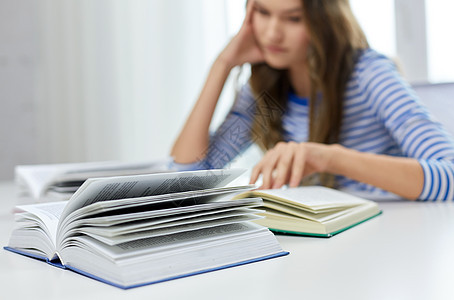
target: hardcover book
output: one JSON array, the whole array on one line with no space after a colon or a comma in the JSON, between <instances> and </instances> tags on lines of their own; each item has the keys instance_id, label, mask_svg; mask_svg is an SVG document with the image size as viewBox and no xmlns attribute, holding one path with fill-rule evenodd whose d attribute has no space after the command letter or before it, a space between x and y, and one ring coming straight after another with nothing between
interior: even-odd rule
<instances>
[{"instance_id":1,"label":"hardcover book","mask_svg":"<svg viewBox=\"0 0 454 300\"><path fill-rule=\"evenodd\" d=\"M45 261L52 265L71 270L94 279L125 289L202 273L285 255L275 236L267 228L251 222L259 218L261 198L232 200L232 194L252 189L253 185L225 187L245 170L232 169L228 170L194 171L143 175L94 178L86 180L68 201L42 203L16 206L15 227L10 238L7 250Z\"/></svg>"},{"instance_id":2,"label":"hardcover book","mask_svg":"<svg viewBox=\"0 0 454 300\"><path fill-rule=\"evenodd\" d=\"M293 188L247 191L236 196L237 200L249 197L259 197L263 199L264 218L254 221L261 225L266 226L272 231L277 232L301 235L325 237L330 237L381 214L381 211L376 203L338 190L319 186L305 186Z\"/></svg>"}]
</instances>

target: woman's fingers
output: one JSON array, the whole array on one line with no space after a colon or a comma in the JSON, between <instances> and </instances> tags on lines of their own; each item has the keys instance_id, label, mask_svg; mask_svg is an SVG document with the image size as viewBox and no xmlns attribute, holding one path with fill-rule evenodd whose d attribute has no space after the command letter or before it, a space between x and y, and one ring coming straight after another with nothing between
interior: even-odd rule
<instances>
[{"instance_id":1,"label":"woman's fingers","mask_svg":"<svg viewBox=\"0 0 454 300\"><path fill-rule=\"evenodd\" d=\"M260 161L253 169L251 175L250 184L254 184L258 179L261 174L262 176L262 185L259 187L262 189L269 189L273 181L273 173L278 156L275 149L270 149L264 156Z\"/></svg>"},{"instance_id":2,"label":"woman's fingers","mask_svg":"<svg viewBox=\"0 0 454 300\"><path fill-rule=\"evenodd\" d=\"M261 174L262 176L262 184L260 188L264 189L279 188L290 181L291 174L294 174L293 182L301 180L302 174L304 167L304 160L301 159L305 156L297 152L304 150L296 143L292 142L290 143L280 143L274 148L268 151L259 163L254 167L252 171L250 183L255 183ZM295 163L299 166L296 168ZM296 161L294 157L298 157Z\"/></svg>"},{"instance_id":3,"label":"woman's fingers","mask_svg":"<svg viewBox=\"0 0 454 300\"><path fill-rule=\"evenodd\" d=\"M270 189L272 186L274 180L273 179L274 171L279 158L279 153L277 149L273 149L269 151L268 151L264 158L262 159L261 168L262 180L262 184L261 188L264 189Z\"/></svg>"},{"instance_id":4,"label":"woman's fingers","mask_svg":"<svg viewBox=\"0 0 454 300\"><path fill-rule=\"evenodd\" d=\"M292 187L298 187L303 177L304 172L306 164L305 165L306 158L306 154L304 150L305 149L298 149L295 153L293 160L293 163L291 167L291 172L289 182L289 186ZM298 148L302 148L304 147L300 147Z\"/></svg>"},{"instance_id":5,"label":"woman's fingers","mask_svg":"<svg viewBox=\"0 0 454 300\"><path fill-rule=\"evenodd\" d=\"M273 180L272 188L279 188L288 182L294 159L297 149L297 143L291 142L280 146L279 150L279 156L276 167Z\"/></svg>"},{"instance_id":6,"label":"woman's fingers","mask_svg":"<svg viewBox=\"0 0 454 300\"><path fill-rule=\"evenodd\" d=\"M290 187L295 187L299 185L304 177L316 173L327 171L327 166L333 154L332 150L329 146L316 143L302 143L298 144L294 142L285 143L281 142L276 145L273 149L269 150L258 164L254 168L251 177L251 183L255 183L261 174L264 182L261 188L265 189L274 188L279 188L288 183Z\"/></svg>"},{"instance_id":7,"label":"woman's fingers","mask_svg":"<svg viewBox=\"0 0 454 300\"><path fill-rule=\"evenodd\" d=\"M259 178L262 173L262 167L264 159L263 161L263 159L258 163L256 164L252 170L251 176L249 184L255 184Z\"/></svg>"},{"instance_id":8,"label":"woman's fingers","mask_svg":"<svg viewBox=\"0 0 454 300\"><path fill-rule=\"evenodd\" d=\"M243 27L246 24L251 24L252 20L253 9L254 1L255 0L248 0L248 2L246 8L246 14L245 18L243 22Z\"/></svg>"},{"instance_id":9,"label":"woman's fingers","mask_svg":"<svg viewBox=\"0 0 454 300\"><path fill-rule=\"evenodd\" d=\"M250 63L252 64L262 62L264 61L264 56L255 38L252 26L253 8L254 0L249 0L247 4L246 15L242 25L238 32L227 45L221 53L220 56L223 60L227 62L230 67L232 67L246 63Z\"/></svg>"},{"instance_id":10,"label":"woman's fingers","mask_svg":"<svg viewBox=\"0 0 454 300\"><path fill-rule=\"evenodd\" d=\"M313 143L296 143L292 142L286 143L280 142L274 148L268 151L262 159L252 170L250 184L255 183L262 174L262 189L279 188L288 183L290 187L296 187L300 185L302 179L307 176L317 172L325 172L326 161L329 157L326 153L328 148L324 145Z\"/></svg>"}]
</instances>

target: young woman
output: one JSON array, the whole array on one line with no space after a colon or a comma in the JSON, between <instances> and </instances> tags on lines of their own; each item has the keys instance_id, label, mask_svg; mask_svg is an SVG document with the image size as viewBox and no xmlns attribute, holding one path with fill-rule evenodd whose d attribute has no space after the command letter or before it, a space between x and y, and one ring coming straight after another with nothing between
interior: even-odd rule
<instances>
[{"instance_id":1,"label":"young woman","mask_svg":"<svg viewBox=\"0 0 454 300\"><path fill-rule=\"evenodd\" d=\"M253 169L250 182L255 183L262 176L262 188L278 188L286 184L292 187L314 178L321 184L370 193L393 193L408 199L439 200L454 200L454 141L438 122L434 121L409 86L401 77L391 61L368 47L367 41L352 13L348 0L249 0L243 25L237 34L220 54L214 63L198 100L171 152L176 163L185 168L217 168L222 167L253 143L257 143L266 152L260 162ZM209 126L221 91L232 68L246 63L251 63L251 77L239 93L230 113L214 135L209 135Z\"/></svg>"}]
</instances>

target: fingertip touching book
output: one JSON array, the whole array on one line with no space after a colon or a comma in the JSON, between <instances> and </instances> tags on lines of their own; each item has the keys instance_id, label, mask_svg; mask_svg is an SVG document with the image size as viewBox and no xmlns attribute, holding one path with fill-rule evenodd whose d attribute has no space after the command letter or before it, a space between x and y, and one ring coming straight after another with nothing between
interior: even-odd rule
<instances>
[{"instance_id":1,"label":"fingertip touching book","mask_svg":"<svg viewBox=\"0 0 454 300\"><path fill-rule=\"evenodd\" d=\"M264 218L255 221L256 223L267 227L273 232L307 236L322 237L331 237L337 234L375 217L381 214L382 212L376 202L355 196L342 191L320 186L304 186L295 188L246 191L235 196L238 200L250 197L259 197L263 199L263 208L265 212L261 214Z\"/></svg>"},{"instance_id":2,"label":"fingertip touching book","mask_svg":"<svg viewBox=\"0 0 454 300\"><path fill-rule=\"evenodd\" d=\"M16 206L15 224L6 250L44 261L51 265L72 271L123 289L127 289L250 263L286 255L273 234L265 227L252 222L260 218L262 200L258 198L231 200L233 194L253 189L254 185L236 186L225 186L245 171L241 169L178 172L157 174L93 178L87 179L68 201L62 201Z\"/></svg>"}]
</instances>

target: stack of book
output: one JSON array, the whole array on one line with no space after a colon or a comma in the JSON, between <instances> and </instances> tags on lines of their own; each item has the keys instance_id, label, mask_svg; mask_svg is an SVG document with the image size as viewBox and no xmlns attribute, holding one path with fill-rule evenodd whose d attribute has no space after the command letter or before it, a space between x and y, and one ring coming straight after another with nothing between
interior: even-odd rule
<instances>
[{"instance_id":1,"label":"stack of book","mask_svg":"<svg viewBox=\"0 0 454 300\"><path fill-rule=\"evenodd\" d=\"M19 166L16 170L17 181L38 203L16 206L15 227L11 235L7 250L45 261L52 265L71 270L87 276L125 289L263 260L288 254L281 247L272 232L307 236L330 237L381 214L377 203L329 188L321 187L304 187L270 190L254 190L254 185L230 185L232 181L247 170L241 169L232 169L179 172L169 172L165 163L126 164L110 163L27 166ZM46 199L52 193L70 197L65 201L38 202ZM121 174L122 176L105 177L113 174ZM148 172L159 172L152 174L141 174ZM89 178L98 175L103 177Z\"/></svg>"},{"instance_id":2,"label":"stack of book","mask_svg":"<svg viewBox=\"0 0 454 300\"><path fill-rule=\"evenodd\" d=\"M92 178L85 181L67 201L40 203L16 206L15 228L11 235L7 250L45 261L52 265L71 270L87 276L125 289L267 259L288 254L281 247L273 234L267 228L253 222L263 210L258 209L263 203L261 198L231 199L234 194L250 190L255 186L225 186L246 170L219 170L183 172Z\"/></svg>"}]
</instances>

